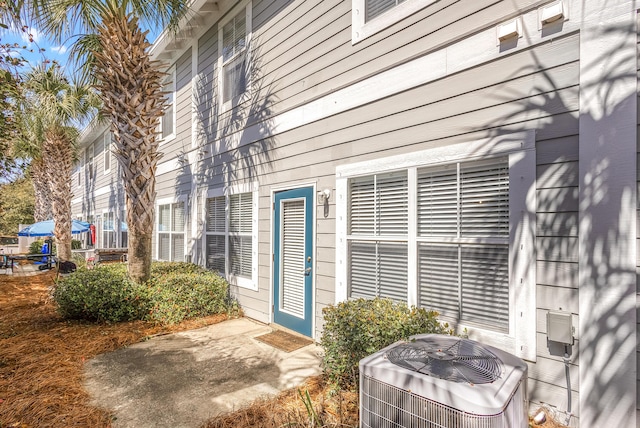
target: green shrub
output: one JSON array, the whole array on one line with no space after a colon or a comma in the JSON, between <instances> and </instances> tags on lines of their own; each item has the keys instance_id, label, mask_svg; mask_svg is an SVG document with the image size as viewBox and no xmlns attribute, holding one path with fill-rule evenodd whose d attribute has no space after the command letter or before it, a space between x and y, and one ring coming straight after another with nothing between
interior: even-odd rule
<instances>
[{"instance_id":1,"label":"green shrub","mask_svg":"<svg viewBox=\"0 0 640 428\"><path fill-rule=\"evenodd\" d=\"M114 322L141 319L163 324L176 324L186 319L228 312L232 309L227 282L220 276L196 265L187 263L155 262L152 265L152 277L148 284L138 285L128 279L126 265L122 263L100 265L91 271L84 267L84 263L78 263L78 270L71 275L61 278L56 285L53 296L60 314L67 318L104 322Z\"/></svg>"},{"instance_id":2,"label":"green shrub","mask_svg":"<svg viewBox=\"0 0 640 428\"><path fill-rule=\"evenodd\" d=\"M138 285L128 279L125 264L112 264L99 266L91 270L86 269L81 266L74 274L61 278L57 283L53 293L53 297L58 307L58 311L64 318L81 319L102 322L113 322L143 319L148 311L148 299L146 295L146 287Z\"/></svg>"},{"instance_id":3,"label":"green shrub","mask_svg":"<svg viewBox=\"0 0 640 428\"><path fill-rule=\"evenodd\" d=\"M198 265L192 263L182 262L153 262L151 268L151 276L152 278L174 273L189 273L187 274L196 273L203 273L208 272L206 269Z\"/></svg>"},{"instance_id":4,"label":"green shrub","mask_svg":"<svg viewBox=\"0 0 640 428\"><path fill-rule=\"evenodd\" d=\"M150 307L148 315L149 320L163 324L174 324L192 318L227 312L229 305L228 283L218 275L201 268L197 269L189 267L180 271L172 271L171 267L167 267L168 273L157 275L158 269L156 268L149 285L148 294L150 301Z\"/></svg>"},{"instance_id":5,"label":"green shrub","mask_svg":"<svg viewBox=\"0 0 640 428\"><path fill-rule=\"evenodd\" d=\"M82 243L80 240L72 239L71 244L72 251L73 250L77 250L82 248Z\"/></svg>"},{"instance_id":6,"label":"green shrub","mask_svg":"<svg viewBox=\"0 0 640 428\"><path fill-rule=\"evenodd\" d=\"M419 308L412 307L386 299L377 298L372 300L366 299L359 299L347 301L322 309L325 323L321 341L324 352L322 365L324 374L335 387L346 390L358 388L358 364L360 360L399 340L405 339L412 335L426 333L452 334L447 325L441 325L436 318L439 313Z\"/></svg>"}]
</instances>

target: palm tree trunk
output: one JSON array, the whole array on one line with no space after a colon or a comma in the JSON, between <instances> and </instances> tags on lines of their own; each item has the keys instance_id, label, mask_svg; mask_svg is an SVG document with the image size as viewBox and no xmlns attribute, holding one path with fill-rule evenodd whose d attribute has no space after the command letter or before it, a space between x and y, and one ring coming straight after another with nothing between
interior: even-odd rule
<instances>
[{"instance_id":1,"label":"palm tree trunk","mask_svg":"<svg viewBox=\"0 0 640 428\"><path fill-rule=\"evenodd\" d=\"M152 254L152 240L155 215L156 181L155 174L158 160L161 156L158 150L157 130L166 100L162 88L162 79L165 74L161 70L161 64L151 60L148 51L150 45L146 39L146 33L140 30L137 19L129 16L103 16L103 23L98 32L101 50L95 52L95 75L99 82L98 88L102 97L105 116L111 118L111 128L114 138L114 154L121 168L126 200L129 235L128 266L129 275L134 281L141 283L149 280Z\"/></svg>"},{"instance_id":2,"label":"palm tree trunk","mask_svg":"<svg viewBox=\"0 0 640 428\"><path fill-rule=\"evenodd\" d=\"M36 222L47 220L52 218L51 197L51 193L49 187L48 177L44 161L40 158L35 158L31 164L30 173L34 190L35 201L34 214L34 218Z\"/></svg>"},{"instance_id":3,"label":"palm tree trunk","mask_svg":"<svg viewBox=\"0 0 640 428\"><path fill-rule=\"evenodd\" d=\"M72 259L71 243L72 239L71 228L71 201L72 197L71 186L72 180L71 176L73 164L73 151L71 143L64 135L53 132L46 136L46 140L43 145L43 158L49 180L53 217L55 222L54 235L56 239L57 253L59 261L68 261Z\"/></svg>"}]
</instances>

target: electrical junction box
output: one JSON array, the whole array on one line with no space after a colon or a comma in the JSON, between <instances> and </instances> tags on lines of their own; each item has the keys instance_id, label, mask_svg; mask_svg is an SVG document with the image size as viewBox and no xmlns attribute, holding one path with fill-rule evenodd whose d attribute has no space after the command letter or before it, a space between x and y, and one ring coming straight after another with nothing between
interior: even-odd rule
<instances>
[{"instance_id":1,"label":"electrical junction box","mask_svg":"<svg viewBox=\"0 0 640 428\"><path fill-rule=\"evenodd\" d=\"M561 343L573 345L574 340L573 335L572 316L570 312L552 311L547 312L547 334L548 340Z\"/></svg>"}]
</instances>

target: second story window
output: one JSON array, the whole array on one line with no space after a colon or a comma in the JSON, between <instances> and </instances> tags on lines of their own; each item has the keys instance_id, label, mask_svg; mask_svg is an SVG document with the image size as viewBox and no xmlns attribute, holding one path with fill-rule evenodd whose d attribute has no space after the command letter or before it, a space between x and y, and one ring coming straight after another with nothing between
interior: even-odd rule
<instances>
[{"instance_id":1,"label":"second story window","mask_svg":"<svg viewBox=\"0 0 640 428\"><path fill-rule=\"evenodd\" d=\"M175 125L176 119L175 115L176 111L175 109L176 75L175 67L171 67L167 72L167 75L163 82L163 88L167 101L163 115L160 120L161 132L161 136L164 140L169 139L175 135Z\"/></svg>"},{"instance_id":2,"label":"second story window","mask_svg":"<svg viewBox=\"0 0 640 428\"><path fill-rule=\"evenodd\" d=\"M111 134L108 130L104 135L103 145L104 145L103 151L104 163L103 161L104 169L105 174L109 173L111 166Z\"/></svg>"},{"instance_id":3,"label":"second story window","mask_svg":"<svg viewBox=\"0 0 640 428\"><path fill-rule=\"evenodd\" d=\"M402 3L406 0L366 0L365 5L365 23L376 17L380 15L401 3Z\"/></svg>"},{"instance_id":4,"label":"second story window","mask_svg":"<svg viewBox=\"0 0 640 428\"><path fill-rule=\"evenodd\" d=\"M85 163L87 172L87 182L91 182L94 178L94 167L93 169L94 153L93 146L89 146L85 151Z\"/></svg>"},{"instance_id":5,"label":"second story window","mask_svg":"<svg viewBox=\"0 0 640 428\"><path fill-rule=\"evenodd\" d=\"M219 36L221 41L221 58L222 62L220 83L221 87L222 101L225 106L228 103L235 106L239 97L247 91L249 83L248 60L247 50L250 30L250 8L248 4L228 21L222 25Z\"/></svg>"}]
</instances>

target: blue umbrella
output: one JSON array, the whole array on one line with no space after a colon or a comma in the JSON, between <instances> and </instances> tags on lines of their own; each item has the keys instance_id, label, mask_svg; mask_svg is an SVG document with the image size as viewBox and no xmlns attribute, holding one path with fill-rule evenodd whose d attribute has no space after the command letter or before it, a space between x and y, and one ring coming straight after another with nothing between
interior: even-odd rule
<instances>
[{"instance_id":1,"label":"blue umbrella","mask_svg":"<svg viewBox=\"0 0 640 428\"><path fill-rule=\"evenodd\" d=\"M38 222L24 228L18 232L18 236L26 236L30 237L41 236L52 236L54 228L54 220L47 220L45 221ZM72 227L71 234L78 234L89 231L89 223L77 220L72 220Z\"/></svg>"}]
</instances>

